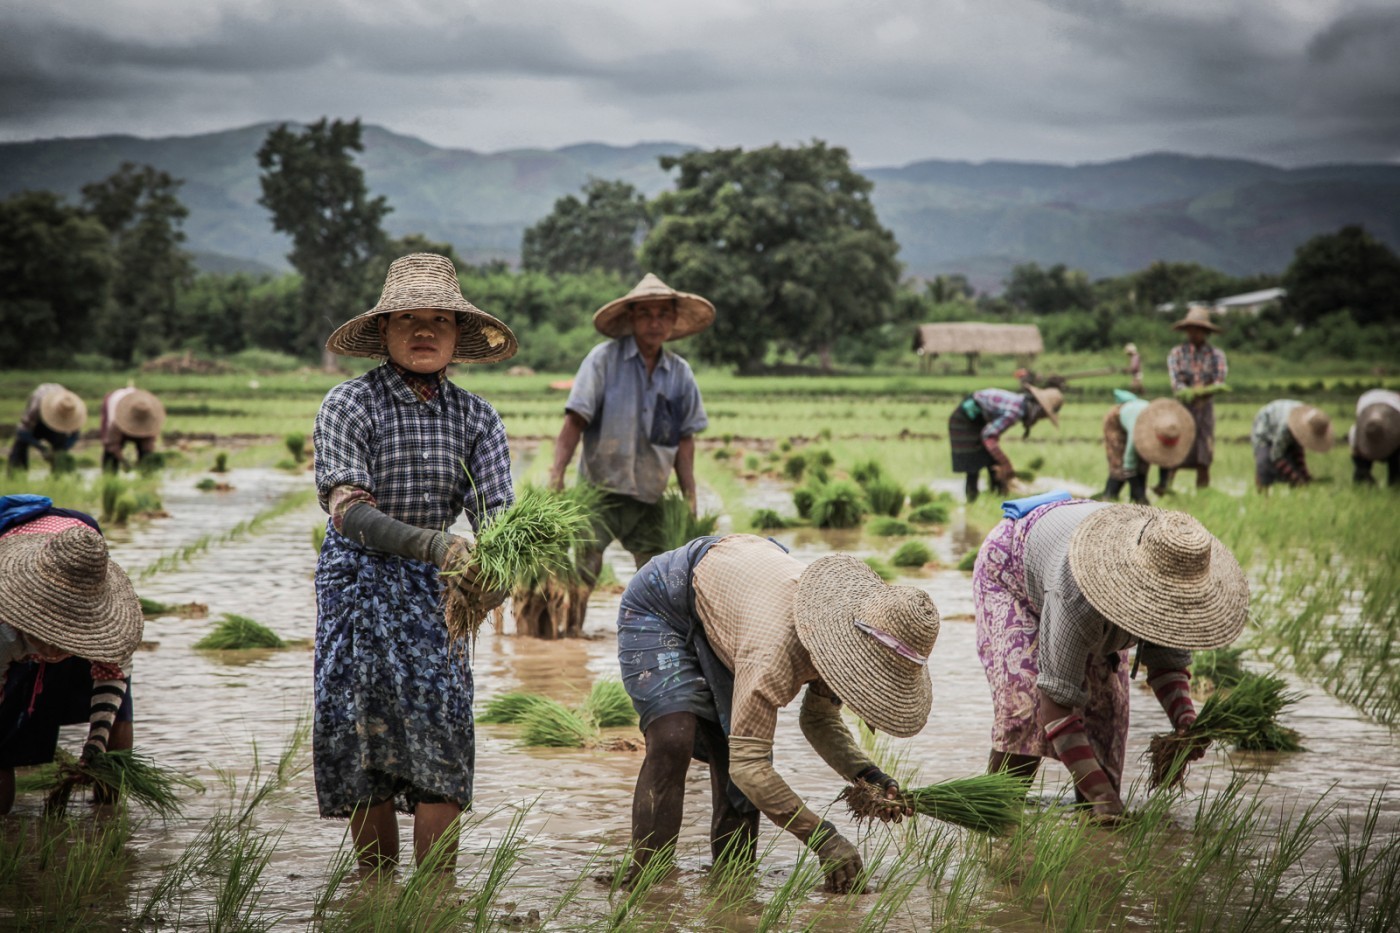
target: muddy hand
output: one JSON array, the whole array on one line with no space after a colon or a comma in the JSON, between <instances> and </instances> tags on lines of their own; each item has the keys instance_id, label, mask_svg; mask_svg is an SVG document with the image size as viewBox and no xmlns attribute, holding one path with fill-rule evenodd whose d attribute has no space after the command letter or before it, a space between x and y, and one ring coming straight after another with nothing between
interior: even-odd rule
<instances>
[{"instance_id":1,"label":"muddy hand","mask_svg":"<svg viewBox=\"0 0 1400 933\"><path fill-rule=\"evenodd\" d=\"M886 801L898 801L900 797L900 789L897 781L874 765L857 774L857 779L882 788ZM883 807L877 815L882 822L900 822L906 815L911 818L914 814L913 808L907 804L901 807L889 806Z\"/></svg>"},{"instance_id":2,"label":"muddy hand","mask_svg":"<svg viewBox=\"0 0 1400 933\"><path fill-rule=\"evenodd\" d=\"M856 889L859 876L863 869L863 863L857 848L838 833L832 824L824 820L806 841L819 858L826 877L825 890L834 893L861 893Z\"/></svg>"}]
</instances>

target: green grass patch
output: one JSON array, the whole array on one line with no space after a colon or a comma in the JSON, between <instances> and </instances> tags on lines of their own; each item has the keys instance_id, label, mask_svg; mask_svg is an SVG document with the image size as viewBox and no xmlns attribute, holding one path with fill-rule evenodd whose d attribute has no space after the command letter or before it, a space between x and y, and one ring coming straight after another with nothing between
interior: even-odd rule
<instances>
[{"instance_id":1,"label":"green grass patch","mask_svg":"<svg viewBox=\"0 0 1400 933\"><path fill-rule=\"evenodd\" d=\"M227 612L214 628L194 645L195 649L210 650L229 650L274 649L286 647L285 641L268 627L248 617Z\"/></svg>"},{"instance_id":2,"label":"green grass patch","mask_svg":"<svg viewBox=\"0 0 1400 933\"><path fill-rule=\"evenodd\" d=\"M891 561L895 567L912 568L922 567L934 561L934 555L931 549L922 541L906 541L898 548L891 557Z\"/></svg>"}]
</instances>

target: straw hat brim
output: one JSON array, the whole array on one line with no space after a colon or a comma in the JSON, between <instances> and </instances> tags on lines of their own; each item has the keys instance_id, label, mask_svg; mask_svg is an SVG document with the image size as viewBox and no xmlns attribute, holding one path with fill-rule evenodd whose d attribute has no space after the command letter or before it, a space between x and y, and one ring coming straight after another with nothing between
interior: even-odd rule
<instances>
[{"instance_id":1,"label":"straw hat brim","mask_svg":"<svg viewBox=\"0 0 1400 933\"><path fill-rule=\"evenodd\" d=\"M1209 570L1197 580L1189 582L1169 578L1144 560L1138 544L1148 523L1156 519L1159 510L1142 506L1117 505L1097 510L1079 524L1071 538L1068 555L1071 577L1093 607L1111 623L1152 644L1178 649L1199 650L1221 647L1235 641L1247 621L1249 592L1246 576L1232 553L1212 535Z\"/></svg>"},{"instance_id":2,"label":"straw hat brim","mask_svg":"<svg viewBox=\"0 0 1400 933\"><path fill-rule=\"evenodd\" d=\"M55 535L43 533L13 534L0 541L0 619L30 636L51 643L67 653L86 660L112 664L126 664L142 638L144 621L138 597L126 573L108 557L107 571L100 585L75 586L73 581L43 572L41 558L46 548L63 535L90 535L98 540L105 554L106 544L94 530L73 528Z\"/></svg>"},{"instance_id":3,"label":"straw hat brim","mask_svg":"<svg viewBox=\"0 0 1400 933\"><path fill-rule=\"evenodd\" d=\"M1188 316L1172 324L1172 330L1183 330L1190 327L1195 327L1218 333L1223 331L1223 327L1213 322L1207 314L1193 317L1188 310Z\"/></svg>"},{"instance_id":4,"label":"straw hat brim","mask_svg":"<svg viewBox=\"0 0 1400 933\"><path fill-rule=\"evenodd\" d=\"M450 363L492 363L508 359L518 352L518 340L506 324L461 298L448 295L424 296L408 296L381 303L341 325L332 334L326 344L326 348L339 355L380 359L388 359L388 353L376 319L382 315L404 310L442 310L455 312L458 320L458 337Z\"/></svg>"},{"instance_id":5,"label":"straw hat brim","mask_svg":"<svg viewBox=\"0 0 1400 933\"><path fill-rule=\"evenodd\" d=\"M1055 428L1059 428L1058 411L1051 407L1050 398L1045 390L1029 384L1026 388L1032 395L1040 405ZM1061 404L1063 404L1063 396L1060 397Z\"/></svg>"},{"instance_id":6,"label":"straw hat brim","mask_svg":"<svg viewBox=\"0 0 1400 933\"><path fill-rule=\"evenodd\" d=\"M1320 435L1310 430L1309 420L1315 412L1321 411L1314 406L1303 404L1295 407L1288 413L1287 423L1290 433L1306 450L1322 453L1329 451L1335 445L1335 430L1329 419L1326 430Z\"/></svg>"},{"instance_id":7,"label":"straw hat brim","mask_svg":"<svg viewBox=\"0 0 1400 933\"><path fill-rule=\"evenodd\" d=\"M1196 434L1195 422L1187 408L1175 399L1161 398L1152 401L1139 415L1134 427L1134 446L1140 458L1147 463L1171 469L1178 467L1190 454L1194 446ZM1173 423L1177 425L1179 431L1177 443L1173 446L1168 446L1159 439L1161 429Z\"/></svg>"},{"instance_id":8,"label":"straw hat brim","mask_svg":"<svg viewBox=\"0 0 1400 933\"><path fill-rule=\"evenodd\" d=\"M1376 403L1366 407L1359 416L1354 431L1354 445L1358 454L1366 460L1377 461L1388 459L1400 446L1400 410L1386 403ZM1377 432L1373 435L1368 436L1367 427L1373 424L1379 425Z\"/></svg>"},{"instance_id":9,"label":"straw hat brim","mask_svg":"<svg viewBox=\"0 0 1400 933\"><path fill-rule=\"evenodd\" d=\"M40 399L40 417L44 424L57 433L70 434L81 429L86 422L87 414L86 407L81 398L70 390L63 389L49 392Z\"/></svg>"},{"instance_id":10,"label":"straw hat brim","mask_svg":"<svg viewBox=\"0 0 1400 933\"><path fill-rule=\"evenodd\" d=\"M676 302L676 322L668 341L678 340L703 331L713 323L715 312L713 304L703 297L693 294L669 290L652 294L635 292L609 302L594 313L594 326L601 334L613 338L624 337L633 333L629 306L634 302L671 298Z\"/></svg>"},{"instance_id":11,"label":"straw hat brim","mask_svg":"<svg viewBox=\"0 0 1400 933\"><path fill-rule=\"evenodd\" d=\"M926 665L919 665L890 651L853 626L862 603L887 585L866 564L848 555L827 555L805 568L800 578L794 610L798 637L824 681L849 708L876 730L898 737L913 736L925 726L931 707L931 679Z\"/></svg>"},{"instance_id":12,"label":"straw hat brim","mask_svg":"<svg viewBox=\"0 0 1400 933\"><path fill-rule=\"evenodd\" d=\"M140 438L154 437L158 435L166 419L166 412L162 402L153 394L143 389L135 389L118 400L112 416L114 424L121 433L129 437Z\"/></svg>"}]
</instances>

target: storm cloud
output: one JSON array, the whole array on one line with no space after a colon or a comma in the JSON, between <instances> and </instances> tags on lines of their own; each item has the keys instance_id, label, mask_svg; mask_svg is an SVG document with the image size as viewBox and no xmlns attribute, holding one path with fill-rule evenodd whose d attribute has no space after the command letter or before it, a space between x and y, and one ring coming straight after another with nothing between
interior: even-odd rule
<instances>
[{"instance_id":1,"label":"storm cloud","mask_svg":"<svg viewBox=\"0 0 1400 933\"><path fill-rule=\"evenodd\" d=\"M923 158L1102 161L1155 150L1252 158L1287 165L1332 161L1397 161L1400 150L1400 7L1371 0L931 0L722 0L685 6L636 0L534 0L529 4L424 0L303 0L294 6L263 0L115 0L69 0L61 5L11 5L0 14L0 140L127 133L145 136L186 135L270 120L355 117L441 145L479 150L667 140L708 147L793 143L818 138L846 147L862 165L892 165Z\"/></svg>"}]
</instances>

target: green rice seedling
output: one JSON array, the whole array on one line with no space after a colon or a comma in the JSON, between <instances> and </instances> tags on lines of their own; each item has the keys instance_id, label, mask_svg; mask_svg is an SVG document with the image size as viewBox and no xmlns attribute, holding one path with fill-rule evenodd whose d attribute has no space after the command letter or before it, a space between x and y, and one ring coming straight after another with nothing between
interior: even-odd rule
<instances>
[{"instance_id":1,"label":"green rice seedling","mask_svg":"<svg viewBox=\"0 0 1400 933\"><path fill-rule=\"evenodd\" d=\"M275 632L258 622L245 616L226 612L221 621L205 636L193 645L196 649L209 650L243 650L259 648L272 649L285 647L285 642Z\"/></svg>"},{"instance_id":2,"label":"green rice seedling","mask_svg":"<svg viewBox=\"0 0 1400 933\"><path fill-rule=\"evenodd\" d=\"M1020 821L1026 797L1026 785L1022 779L1008 772L995 772L945 781L901 792L896 800L886 799L883 789L861 781L844 789L838 799L844 800L857 819L878 819L882 812L909 807L919 814L989 835L1000 835Z\"/></svg>"},{"instance_id":3,"label":"green rice seedling","mask_svg":"<svg viewBox=\"0 0 1400 933\"><path fill-rule=\"evenodd\" d=\"M957 565L957 569L961 571L970 572L974 570L978 552L976 549L971 549L964 554Z\"/></svg>"},{"instance_id":4,"label":"green rice seedling","mask_svg":"<svg viewBox=\"0 0 1400 933\"><path fill-rule=\"evenodd\" d=\"M296 432L285 434L284 441L286 448L291 455L295 463L300 463L304 461L306 456L306 452L305 448L306 440L305 434Z\"/></svg>"},{"instance_id":5,"label":"green rice seedling","mask_svg":"<svg viewBox=\"0 0 1400 933\"><path fill-rule=\"evenodd\" d=\"M894 566L907 568L922 567L932 562L935 558L932 551L923 541L907 541L902 544L890 558Z\"/></svg>"},{"instance_id":6,"label":"green rice seedling","mask_svg":"<svg viewBox=\"0 0 1400 933\"><path fill-rule=\"evenodd\" d=\"M159 473L165 468L170 460L174 459L171 453L156 451L139 458L136 465L137 472L144 476L152 476Z\"/></svg>"},{"instance_id":7,"label":"green rice seedling","mask_svg":"<svg viewBox=\"0 0 1400 933\"><path fill-rule=\"evenodd\" d=\"M849 481L837 481L821 486L811 508L811 518L816 527L839 528L849 528L859 526L869 510L863 493L857 485Z\"/></svg>"},{"instance_id":8,"label":"green rice seedling","mask_svg":"<svg viewBox=\"0 0 1400 933\"><path fill-rule=\"evenodd\" d=\"M910 535L914 533L913 527L906 521L884 515L878 515L870 521L867 527L868 531L876 536L887 537Z\"/></svg>"},{"instance_id":9,"label":"green rice seedling","mask_svg":"<svg viewBox=\"0 0 1400 933\"><path fill-rule=\"evenodd\" d=\"M930 524L940 525L948 523L949 511L947 504L939 502L928 502L911 510L907 517L909 521L920 524Z\"/></svg>"},{"instance_id":10,"label":"green rice seedling","mask_svg":"<svg viewBox=\"0 0 1400 933\"><path fill-rule=\"evenodd\" d=\"M875 556L865 558L864 563L872 569L880 578L886 582L890 582L898 578L898 573L886 562L880 558Z\"/></svg>"},{"instance_id":11,"label":"green rice seedling","mask_svg":"<svg viewBox=\"0 0 1400 933\"><path fill-rule=\"evenodd\" d=\"M1211 694L1201 707L1196 721L1183 733L1171 733L1154 736L1149 745L1151 787L1179 785L1186 771L1186 757L1192 748L1217 743L1245 750L1297 751L1302 749L1297 733L1279 724L1279 713L1299 699L1298 695L1287 691L1283 679L1270 675L1245 674L1234 687Z\"/></svg>"},{"instance_id":12,"label":"green rice seedling","mask_svg":"<svg viewBox=\"0 0 1400 933\"><path fill-rule=\"evenodd\" d=\"M850 476L858 485L865 486L873 482L886 478L887 474L882 464L878 460L870 459L857 462L850 470Z\"/></svg>"},{"instance_id":13,"label":"green rice seedling","mask_svg":"<svg viewBox=\"0 0 1400 933\"><path fill-rule=\"evenodd\" d=\"M637 713L628 694L620 680L604 679L595 682L580 711L588 719L601 728L637 725L638 720Z\"/></svg>"},{"instance_id":14,"label":"green rice seedling","mask_svg":"<svg viewBox=\"0 0 1400 933\"><path fill-rule=\"evenodd\" d=\"M638 534L649 543L649 550L655 553L665 552L683 546L696 538L713 534L717 526L719 515L714 513L692 515L689 504L684 495L674 488L664 494L660 501L660 517L654 526L637 528Z\"/></svg>"},{"instance_id":15,"label":"green rice seedling","mask_svg":"<svg viewBox=\"0 0 1400 933\"><path fill-rule=\"evenodd\" d=\"M745 457L744 464L746 470L753 472L755 472L759 470L761 463L760 458L756 455L750 454Z\"/></svg>"},{"instance_id":16,"label":"green rice seedling","mask_svg":"<svg viewBox=\"0 0 1400 933\"><path fill-rule=\"evenodd\" d=\"M785 476L794 481L801 480L807 467L807 459L805 455L801 453L794 453L789 455L784 464L783 470Z\"/></svg>"},{"instance_id":17,"label":"green rice seedling","mask_svg":"<svg viewBox=\"0 0 1400 933\"><path fill-rule=\"evenodd\" d=\"M139 600L143 615L147 617L158 617L169 613L174 609L170 605L140 596Z\"/></svg>"},{"instance_id":18,"label":"green rice seedling","mask_svg":"<svg viewBox=\"0 0 1400 933\"><path fill-rule=\"evenodd\" d=\"M227 452L220 451L215 454L211 472L222 473L228 472L228 458L229 456Z\"/></svg>"},{"instance_id":19,"label":"green rice seedling","mask_svg":"<svg viewBox=\"0 0 1400 933\"><path fill-rule=\"evenodd\" d=\"M623 586L613 566L610 562L605 561L602 566L597 580L594 586L595 590L606 592L622 592Z\"/></svg>"},{"instance_id":20,"label":"green rice seedling","mask_svg":"<svg viewBox=\"0 0 1400 933\"><path fill-rule=\"evenodd\" d=\"M782 529L788 527L788 522L773 509L755 509L751 514L749 521L750 526L756 529L763 530Z\"/></svg>"},{"instance_id":21,"label":"green rice seedling","mask_svg":"<svg viewBox=\"0 0 1400 933\"><path fill-rule=\"evenodd\" d=\"M95 754L87 760L76 759L60 751L56 758L57 766L52 774L53 783L48 786L45 810L50 815L62 816L65 812L73 790L82 782L114 798L124 794L165 818L180 815L181 809L176 790L180 788L204 790L200 782L176 771L156 765L151 758L134 750L119 750Z\"/></svg>"},{"instance_id":22,"label":"green rice seedling","mask_svg":"<svg viewBox=\"0 0 1400 933\"><path fill-rule=\"evenodd\" d=\"M1031 458L1027 463L1027 467L1029 471L1036 472L1040 471L1044 468L1045 458L1042 456L1038 455Z\"/></svg>"},{"instance_id":23,"label":"green rice seedling","mask_svg":"<svg viewBox=\"0 0 1400 933\"><path fill-rule=\"evenodd\" d=\"M871 511L876 515L897 516L903 508L905 497L903 487L894 479L887 477L880 477L869 482L861 484Z\"/></svg>"},{"instance_id":24,"label":"green rice seedling","mask_svg":"<svg viewBox=\"0 0 1400 933\"><path fill-rule=\"evenodd\" d=\"M487 704L484 712L476 717L476 722L494 724L513 724L522 722L527 714L545 699L539 695L516 692L507 692L491 699Z\"/></svg>"},{"instance_id":25,"label":"green rice seedling","mask_svg":"<svg viewBox=\"0 0 1400 933\"><path fill-rule=\"evenodd\" d=\"M584 748L597 739L597 728L577 713L548 698L540 698L540 702L527 712L521 722L523 728L521 736L523 744L530 746L569 748Z\"/></svg>"},{"instance_id":26,"label":"green rice seedling","mask_svg":"<svg viewBox=\"0 0 1400 933\"><path fill-rule=\"evenodd\" d=\"M1246 672L1242 660L1245 649L1230 647L1197 651L1192 653L1191 673L1194 681L1193 688L1201 687L1200 681L1206 681L1209 689L1229 688L1237 685Z\"/></svg>"},{"instance_id":27,"label":"green rice seedling","mask_svg":"<svg viewBox=\"0 0 1400 933\"><path fill-rule=\"evenodd\" d=\"M727 461L734 456L734 451L728 447L722 447L713 451L712 456L716 461Z\"/></svg>"},{"instance_id":28,"label":"green rice seedling","mask_svg":"<svg viewBox=\"0 0 1400 933\"><path fill-rule=\"evenodd\" d=\"M934 500L933 491L926 486L917 486L908 494L908 503L911 509L916 509Z\"/></svg>"},{"instance_id":29,"label":"green rice seedling","mask_svg":"<svg viewBox=\"0 0 1400 933\"><path fill-rule=\"evenodd\" d=\"M70 475L76 472L78 468L78 461L70 451L55 451L50 462L52 473L57 476Z\"/></svg>"},{"instance_id":30,"label":"green rice seedling","mask_svg":"<svg viewBox=\"0 0 1400 933\"><path fill-rule=\"evenodd\" d=\"M811 512L817 496L817 488L810 486L804 486L793 490L792 497L795 508L800 518L807 519L811 517Z\"/></svg>"},{"instance_id":31,"label":"green rice seedling","mask_svg":"<svg viewBox=\"0 0 1400 933\"><path fill-rule=\"evenodd\" d=\"M811 464L807 471L806 476L809 483L814 486L825 484L831 481L830 469L827 466L819 464Z\"/></svg>"},{"instance_id":32,"label":"green rice seedling","mask_svg":"<svg viewBox=\"0 0 1400 933\"><path fill-rule=\"evenodd\" d=\"M314 551L319 554L323 547L327 534L327 527L325 523L317 523L311 527L311 541Z\"/></svg>"},{"instance_id":33,"label":"green rice seedling","mask_svg":"<svg viewBox=\"0 0 1400 933\"><path fill-rule=\"evenodd\" d=\"M203 477L196 484L196 488L202 491L212 491L219 487L218 481L208 477Z\"/></svg>"}]
</instances>

